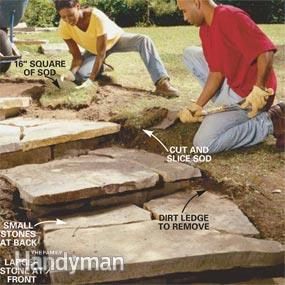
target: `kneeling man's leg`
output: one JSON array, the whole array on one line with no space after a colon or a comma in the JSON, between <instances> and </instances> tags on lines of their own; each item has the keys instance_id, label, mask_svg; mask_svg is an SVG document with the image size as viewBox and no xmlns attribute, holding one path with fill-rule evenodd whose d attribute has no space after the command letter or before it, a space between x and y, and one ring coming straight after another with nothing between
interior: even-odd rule
<instances>
[{"instance_id":1,"label":"kneeling man's leg","mask_svg":"<svg viewBox=\"0 0 285 285\"><path fill-rule=\"evenodd\" d=\"M205 118L194 138L193 142L194 146L205 146L209 148L209 153L216 153L242 147L248 147L259 143L265 140L267 136L273 133L273 124L267 112L260 113L256 118L249 119L246 112L242 110L238 111L234 111L210 115Z\"/></svg>"}]
</instances>

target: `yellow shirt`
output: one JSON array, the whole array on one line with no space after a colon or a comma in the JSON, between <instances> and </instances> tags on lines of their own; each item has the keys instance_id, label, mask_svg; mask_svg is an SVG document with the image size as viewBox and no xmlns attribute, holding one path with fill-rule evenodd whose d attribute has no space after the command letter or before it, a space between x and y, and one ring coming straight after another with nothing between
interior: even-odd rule
<instances>
[{"instance_id":1,"label":"yellow shirt","mask_svg":"<svg viewBox=\"0 0 285 285\"><path fill-rule=\"evenodd\" d=\"M72 39L79 45L93 54L97 54L97 48L96 50L97 41L97 37L101 36L106 34L107 38L107 50L111 49L115 45L119 39L123 32L122 28L119 27L116 23L111 20L101 11L93 7L89 25L85 33L76 26L72 26L60 19L59 29L58 31L61 38L65 40Z\"/></svg>"}]
</instances>

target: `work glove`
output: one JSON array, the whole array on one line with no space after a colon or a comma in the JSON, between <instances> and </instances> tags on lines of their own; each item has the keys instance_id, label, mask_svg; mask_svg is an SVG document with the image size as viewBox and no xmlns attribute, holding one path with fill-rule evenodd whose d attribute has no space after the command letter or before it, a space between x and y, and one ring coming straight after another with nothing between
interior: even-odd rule
<instances>
[{"instance_id":1,"label":"work glove","mask_svg":"<svg viewBox=\"0 0 285 285\"><path fill-rule=\"evenodd\" d=\"M90 79L86 80L82 85L76 87L77 90L85 89L86 88L90 88L97 87L96 82L91 80L92 79Z\"/></svg>"},{"instance_id":2,"label":"work glove","mask_svg":"<svg viewBox=\"0 0 285 285\"><path fill-rule=\"evenodd\" d=\"M270 88L271 89L266 89L264 90L257 86L254 86L254 87L250 94L246 97L245 101L241 106L242 109L247 109L251 108L252 110L248 113L248 117L251 118L255 117L266 105L267 101L270 96L274 95L274 90Z\"/></svg>"},{"instance_id":3,"label":"work glove","mask_svg":"<svg viewBox=\"0 0 285 285\"><path fill-rule=\"evenodd\" d=\"M75 76L72 71L67 71L67 72L61 75L60 78L61 82L68 81L73 81L71 82L75 81Z\"/></svg>"},{"instance_id":4,"label":"work glove","mask_svg":"<svg viewBox=\"0 0 285 285\"><path fill-rule=\"evenodd\" d=\"M180 112L179 113L179 118L182 123L191 123L202 122L204 118L203 112L203 108L197 104L195 103L191 103L191 105Z\"/></svg>"}]
</instances>

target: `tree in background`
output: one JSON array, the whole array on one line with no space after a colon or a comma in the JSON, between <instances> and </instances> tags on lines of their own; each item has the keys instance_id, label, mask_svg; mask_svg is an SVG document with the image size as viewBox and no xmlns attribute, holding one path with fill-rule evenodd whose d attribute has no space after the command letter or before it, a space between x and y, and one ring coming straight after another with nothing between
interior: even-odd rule
<instances>
[{"instance_id":1,"label":"tree in background","mask_svg":"<svg viewBox=\"0 0 285 285\"><path fill-rule=\"evenodd\" d=\"M178 11L176 4L176 0L81 0L81 4L97 7L108 15L112 19L120 25L124 27L128 26L145 25L143 26L151 25L166 26L181 25L185 24L180 11ZM257 23L284 23L284 18L285 14L284 9L284 0L217 0L218 3L234 5L243 9L248 12ZM59 18L53 6L52 0L30 0L28 8L25 15L25 20L29 26L41 26L39 27L58 25Z\"/></svg>"}]
</instances>

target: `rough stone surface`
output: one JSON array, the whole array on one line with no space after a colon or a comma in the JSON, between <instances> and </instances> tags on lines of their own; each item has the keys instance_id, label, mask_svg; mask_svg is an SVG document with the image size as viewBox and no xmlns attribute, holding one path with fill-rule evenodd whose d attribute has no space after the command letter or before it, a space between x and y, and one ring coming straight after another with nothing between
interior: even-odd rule
<instances>
[{"instance_id":1,"label":"rough stone surface","mask_svg":"<svg viewBox=\"0 0 285 285\"><path fill-rule=\"evenodd\" d=\"M156 276L178 272L200 272L208 270L223 270L240 267L247 268L272 266L283 263L284 253L280 243L273 241L267 241L229 234L224 234L214 231L198 231L192 232L160 231L157 221L145 222L99 228L73 230L69 229L58 230L46 234L44 241L46 250L64 251L73 256L91 256L95 257L112 256L122 256L124 260L124 271L97 271L93 270L77 271L73 274L66 272L50 272L52 283L61 284L90 284L104 282Z\"/></svg>"},{"instance_id":2,"label":"rough stone surface","mask_svg":"<svg viewBox=\"0 0 285 285\"><path fill-rule=\"evenodd\" d=\"M21 110L20 108L9 108L11 109L6 109L0 110L0 123L1 125L1 121L6 119L9 118L17 116L20 114Z\"/></svg>"},{"instance_id":3,"label":"rough stone surface","mask_svg":"<svg viewBox=\"0 0 285 285\"><path fill-rule=\"evenodd\" d=\"M190 186L189 181L179 181L181 182L167 183L159 187L159 186L153 187L155 188L139 191L121 193L117 195L113 195L110 197L104 197L91 201L91 205L95 208L99 207L103 207L114 206L120 204L132 203L142 207L145 202L155 198L168 195L184 189Z\"/></svg>"},{"instance_id":4,"label":"rough stone surface","mask_svg":"<svg viewBox=\"0 0 285 285\"><path fill-rule=\"evenodd\" d=\"M190 181L179 181L181 182L166 183L162 186L157 186L147 189L140 190L136 191L130 191L122 193L118 193L113 195L105 195L101 197L92 198L73 202L57 204L47 205L38 205L26 203L26 208L29 209L33 218L37 218L44 217L50 215L56 216L60 213L70 213L74 212L74 210L78 211L86 209L91 207L97 210L99 209L118 206L118 205L129 204L134 204L138 206L142 207L145 202L155 198L171 194L180 190L186 188L190 186Z\"/></svg>"},{"instance_id":5,"label":"rough stone surface","mask_svg":"<svg viewBox=\"0 0 285 285\"><path fill-rule=\"evenodd\" d=\"M21 165L28 164L45 163L51 160L52 158L52 152L50 147L43 147L45 148L40 148L29 151L23 152L24 151L19 151L7 153L0 154L0 169L5 169L10 168Z\"/></svg>"},{"instance_id":6,"label":"rough stone surface","mask_svg":"<svg viewBox=\"0 0 285 285\"><path fill-rule=\"evenodd\" d=\"M17 108L27 108L30 106L31 102L31 98L29 97L0 97L0 110L3 110Z\"/></svg>"},{"instance_id":7,"label":"rough stone surface","mask_svg":"<svg viewBox=\"0 0 285 285\"><path fill-rule=\"evenodd\" d=\"M64 52L68 52L68 48L66 44L64 43L50 43L46 44L42 44L39 49L40 52L47 55L57 55L59 53ZM83 53L84 49L81 48L80 49Z\"/></svg>"},{"instance_id":8,"label":"rough stone surface","mask_svg":"<svg viewBox=\"0 0 285 285\"><path fill-rule=\"evenodd\" d=\"M257 279L246 281L247 282L232 283L229 285L284 285L285 283L285 278L272 278L270 279Z\"/></svg>"},{"instance_id":9,"label":"rough stone surface","mask_svg":"<svg viewBox=\"0 0 285 285\"><path fill-rule=\"evenodd\" d=\"M101 137L84 140L80 140L68 142L62 144L58 144L53 147L53 155L54 159L62 158L73 157L81 155L86 155L90 151L100 147L100 145L104 144L112 139L112 135L106 135Z\"/></svg>"},{"instance_id":10,"label":"rough stone surface","mask_svg":"<svg viewBox=\"0 0 285 285\"><path fill-rule=\"evenodd\" d=\"M23 118L16 118L7 120L1 122L0 135L0 153L11 152L19 150L25 151L46 146L59 144L72 141L87 139L98 137L119 132L120 126L117 124L106 122L95 122L75 120L74 121L58 120L46 120ZM21 128L24 136L22 140L20 140Z\"/></svg>"},{"instance_id":11,"label":"rough stone surface","mask_svg":"<svg viewBox=\"0 0 285 285\"><path fill-rule=\"evenodd\" d=\"M159 175L137 163L122 159L114 159L106 157L93 156L82 156L77 158L60 160L38 165L27 165L17 167L0 172L3 176L19 189L21 197L27 202L40 205L54 204L101 196L105 194L111 195L112 194L149 188L155 186L159 179Z\"/></svg>"},{"instance_id":12,"label":"rough stone surface","mask_svg":"<svg viewBox=\"0 0 285 285\"><path fill-rule=\"evenodd\" d=\"M98 155L103 155L111 157L124 158L130 159L150 168L161 176L165 182L172 182L180 180L189 179L195 177L200 177L201 175L200 170L189 165L184 164L180 163L167 163L165 157L152 153L147 152L143 150L130 149L126 149L115 147L111 147L113 148L108 148L96 150L90 153Z\"/></svg>"},{"instance_id":13,"label":"rough stone surface","mask_svg":"<svg viewBox=\"0 0 285 285\"><path fill-rule=\"evenodd\" d=\"M52 160L57 159L73 157L81 155L86 155L89 151L99 147L104 143L109 140L110 140L112 135L108 135L101 137L93 138L85 140L80 140L68 142L51 146L41 148L33 149L29 151L20 151L5 153L0 154L0 169L5 169L14 167L26 164L34 164L45 163Z\"/></svg>"},{"instance_id":14,"label":"rough stone surface","mask_svg":"<svg viewBox=\"0 0 285 285\"><path fill-rule=\"evenodd\" d=\"M231 233L252 236L260 234L255 227L254 227L248 219L234 203L227 199L222 198L219 196L206 191L203 195L192 200L187 207L184 213L195 214L209 214L209 221L210 229ZM154 217L158 219L160 214L181 214L184 207L186 205L190 198L194 196L196 192L190 190L186 190L167 196L150 201L144 204L144 208L152 212Z\"/></svg>"},{"instance_id":15,"label":"rough stone surface","mask_svg":"<svg viewBox=\"0 0 285 285\"><path fill-rule=\"evenodd\" d=\"M151 220L151 213L138 207L134 205L127 205L119 207L106 209L98 211L86 212L81 212L71 216L61 217L62 220L67 223L65 225L47 224L43 224L43 229L45 233L56 230L63 229L74 229L89 228L107 226L121 224L126 224L130 223L146 221ZM48 219L42 219L47 221Z\"/></svg>"}]
</instances>

